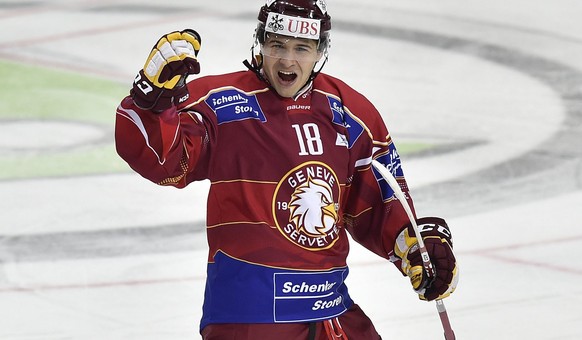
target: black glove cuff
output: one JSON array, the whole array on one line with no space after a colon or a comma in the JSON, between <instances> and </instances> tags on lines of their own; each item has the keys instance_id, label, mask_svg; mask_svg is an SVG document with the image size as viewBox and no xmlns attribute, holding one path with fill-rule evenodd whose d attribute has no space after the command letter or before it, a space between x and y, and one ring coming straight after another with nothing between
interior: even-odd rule
<instances>
[{"instance_id":1,"label":"black glove cuff","mask_svg":"<svg viewBox=\"0 0 582 340\"><path fill-rule=\"evenodd\" d=\"M151 111L155 113L160 113L168 109L177 104L185 102L189 98L187 86L183 83L179 84L176 88L170 90L156 87L149 82L141 69L134 82L130 94L135 104L141 109Z\"/></svg>"}]
</instances>

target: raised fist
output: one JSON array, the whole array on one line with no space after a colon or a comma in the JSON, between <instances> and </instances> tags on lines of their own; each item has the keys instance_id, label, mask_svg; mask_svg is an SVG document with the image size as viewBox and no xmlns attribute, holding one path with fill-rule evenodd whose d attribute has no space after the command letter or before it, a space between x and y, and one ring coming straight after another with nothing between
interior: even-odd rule
<instances>
[{"instance_id":1,"label":"raised fist","mask_svg":"<svg viewBox=\"0 0 582 340\"><path fill-rule=\"evenodd\" d=\"M157 112L161 112L176 104L177 100L187 94L184 86L186 78L189 74L199 74L200 68L197 57L201 44L201 38L197 32L190 29L173 32L166 35L159 39L149 55L143 67L135 78L131 94L136 105L140 108Z\"/></svg>"},{"instance_id":2,"label":"raised fist","mask_svg":"<svg viewBox=\"0 0 582 340\"><path fill-rule=\"evenodd\" d=\"M434 273L431 277L424 268L422 258L420 253L416 234L413 226L409 222L399 235L394 246L396 256L402 260L401 268L403 273L409 277L414 290L418 293L420 299L430 301L436 299L442 299L448 296L455 290L458 280L458 270L452 246L452 237L448 226L444 220L436 217L427 217L416 220L422 235L424 243L431 261Z\"/></svg>"}]
</instances>

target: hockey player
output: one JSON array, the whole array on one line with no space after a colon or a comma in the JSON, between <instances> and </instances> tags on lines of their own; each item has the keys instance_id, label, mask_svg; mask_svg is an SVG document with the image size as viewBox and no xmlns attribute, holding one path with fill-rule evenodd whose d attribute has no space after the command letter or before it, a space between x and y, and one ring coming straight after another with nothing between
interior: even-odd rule
<instances>
[{"instance_id":1,"label":"hockey player","mask_svg":"<svg viewBox=\"0 0 582 340\"><path fill-rule=\"evenodd\" d=\"M379 113L367 99L340 80L320 72L328 56L331 21L324 0L268 0L259 13L252 61L246 63L248 70L228 74L200 77L185 83L186 75L199 73L200 67L197 59L201 38L194 30L172 32L162 37L156 44L136 78L130 95L123 100L117 110L115 138L118 153L137 172L154 183L182 188L194 181L209 179L211 184L207 205L207 234L209 246L206 290L200 329L203 339L381 339L371 321L350 297L345 282L347 274L348 233L364 247L394 263L407 276L421 299L432 300L447 297L455 289L457 272L449 230L444 220L432 217L417 220L425 231L423 236L437 274L430 279L423 270L415 233L403 209L384 180L371 166L372 159L378 160L394 174L403 190L408 193L398 153Z\"/></svg>"}]
</instances>

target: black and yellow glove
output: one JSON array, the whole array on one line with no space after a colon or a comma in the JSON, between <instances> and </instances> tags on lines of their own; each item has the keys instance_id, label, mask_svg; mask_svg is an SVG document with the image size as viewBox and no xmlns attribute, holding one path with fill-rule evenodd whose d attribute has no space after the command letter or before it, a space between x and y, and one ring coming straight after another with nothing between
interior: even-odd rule
<instances>
[{"instance_id":1,"label":"black and yellow glove","mask_svg":"<svg viewBox=\"0 0 582 340\"><path fill-rule=\"evenodd\" d=\"M419 295L420 299L429 301L437 299L442 299L449 296L455 290L458 280L458 270L456 260L453 251L452 237L448 226L443 219L434 217L425 217L417 220L418 227L421 231L422 237L433 268L433 274L431 277L424 268L422 259L417 240L416 233L411 223L407 224L397 238L394 249L396 255L401 261L401 268L403 273L408 276L414 289Z\"/></svg>"},{"instance_id":2,"label":"black and yellow glove","mask_svg":"<svg viewBox=\"0 0 582 340\"><path fill-rule=\"evenodd\" d=\"M188 94L184 87L186 78L190 74L197 74L201 71L197 56L201 46L201 39L199 34L190 28L182 31L177 31L167 34L160 38L150 53L143 67L135 78L131 92L131 96L138 107L156 112L161 112L176 104L179 99L183 99Z\"/></svg>"}]
</instances>

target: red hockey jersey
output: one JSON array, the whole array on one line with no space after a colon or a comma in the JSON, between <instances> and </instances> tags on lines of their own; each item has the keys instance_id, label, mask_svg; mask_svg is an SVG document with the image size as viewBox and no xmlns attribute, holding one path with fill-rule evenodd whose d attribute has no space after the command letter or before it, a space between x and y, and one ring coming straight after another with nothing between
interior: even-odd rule
<instances>
[{"instance_id":1,"label":"red hockey jersey","mask_svg":"<svg viewBox=\"0 0 582 340\"><path fill-rule=\"evenodd\" d=\"M319 74L308 91L295 99L281 97L250 70L225 75L201 77L188 83L189 96L182 98L183 103L158 115L137 108L130 97L124 98L117 111L115 139L118 153L138 173L157 184L184 187L193 181L207 179L212 181L207 204L208 272L201 328L210 323L255 322L300 322L327 319L342 314L352 303L344 282L348 272L346 261L349 248L346 230L358 242L380 256L390 258L397 233L408 220L403 209L382 177L371 168L371 159L377 159L391 170L406 193L407 189L398 155L380 114L366 98L341 81L326 74Z\"/></svg>"}]
</instances>

